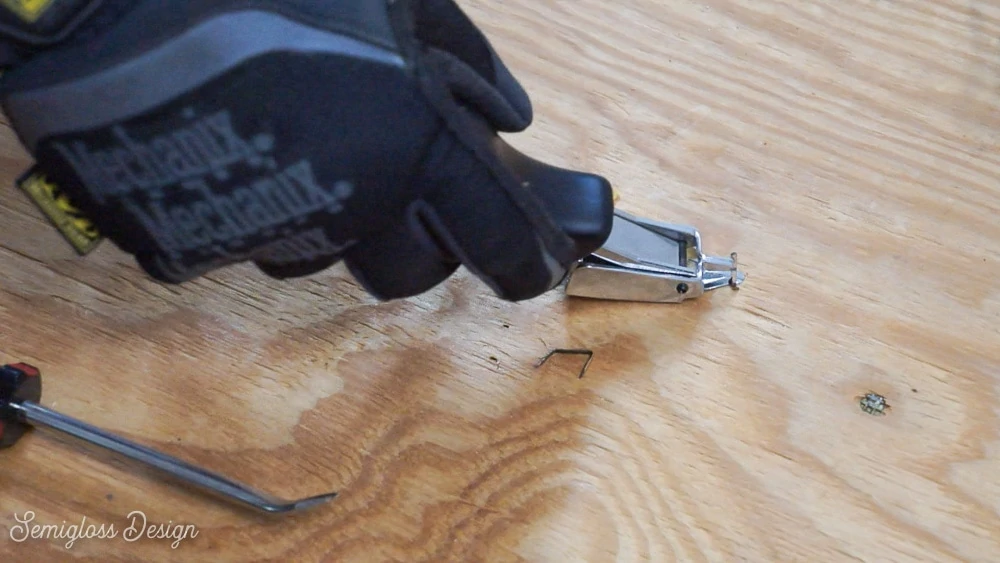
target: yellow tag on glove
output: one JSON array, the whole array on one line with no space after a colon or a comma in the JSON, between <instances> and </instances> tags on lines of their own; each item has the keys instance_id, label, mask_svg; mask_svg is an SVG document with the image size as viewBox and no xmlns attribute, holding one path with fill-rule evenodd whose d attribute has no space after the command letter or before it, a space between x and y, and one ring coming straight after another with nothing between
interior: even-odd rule
<instances>
[{"instance_id":1,"label":"yellow tag on glove","mask_svg":"<svg viewBox=\"0 0 1000 563\"><path fill-rule=\"evenodd\" d=\"M47 180L38 170L33 168L18 180L18 185L35 203L80 255L86 255L93 251L103 240L95 225L78 209L71 202L64 192L56 185Z\"/></svg>"},{"instance_id":2,"label":"yellow tag on glove","mask_svg":"<svg viewBox=\"0 0 1000 563\"><path fill-rule=\"evenodd\" d=\"M35 23L46 11L50 7L54 0L0 0L0 5L12 12L25 21L29 23Z\"/></svg>"}]
</instances>

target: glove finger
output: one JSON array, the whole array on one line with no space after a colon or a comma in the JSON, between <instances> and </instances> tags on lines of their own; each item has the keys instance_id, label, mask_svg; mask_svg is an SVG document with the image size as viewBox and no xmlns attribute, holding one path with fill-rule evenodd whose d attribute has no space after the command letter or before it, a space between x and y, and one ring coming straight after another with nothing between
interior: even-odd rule
<instances>
[{"instance_id":1,"label":"glove finger","mask_svg":"<svg viewBox=\"0 0 1000 563\"><path fill-rule=\"evenodd\" d=\"M281 263L262 260L256 260L254 263L262 272L271 277L281 280L310 276L331 267L341 260L336 257L327 257L321 259L306 261L285 262Z\"/></svg>"},{"instance_id":2,"label":"glove finger","mask_svg":"<svg viewBox=\"0 0 1000 563\"><path fill-rule=\"evenodd\" d=\"M417 208L413 207L408 221L401 222L387 232L354 247L345 258L345 264L358 282L373 296L384 301L407 298L426 292L449 278L462 264L438 251L440 245L433 240L433 235L427 231L416 213Z\"/></svg>"},{"instance_id":3,"label":"glove finger","mask_svg":"<svg viewBox=\"0 0 1000 563\"><path fill-rule=\"evenodd\" d=\"M265 274L276 279L289 279L309 276L329 268L336 264L343 258L343 253L352 245L336 246L331 244L323 228L313 228L282 239L276 240L259 249L253 259L254 264Z\"/></svg>"},{"instance_id":4,"label":"glove finger","mask_svg":"<svg viewBox=\"0 0 1000 563\"><path fill-rule=\"evenodd\" d=\"M553 288L565 277L569 263L559 261L545 245L537 227L492 174L491 170L473 157L470 150L456 142L435 144L432 163L425 174L433 187L416 207L420 219L446 252L456 257L495 292L502 300L517 301L534 298ZM566 236L562 243L572 244ZM567 259L566 248L560 255Z\"/></svg>"},{"instance_id":5,"label":"glove finger","mask_svg":"<svg viewBox=\"0 0 1000 563\"><path fill-rule=\"evenodd\" d=\"M416 37L428 47L428 63L434 65L456 97L472 106L489 120L496 130L507 132L519 132L527 128L533 120L533 108L528 94L496 52L486 37L453 0L420 0L416 9Z\"/></svg>"}]
</instances>

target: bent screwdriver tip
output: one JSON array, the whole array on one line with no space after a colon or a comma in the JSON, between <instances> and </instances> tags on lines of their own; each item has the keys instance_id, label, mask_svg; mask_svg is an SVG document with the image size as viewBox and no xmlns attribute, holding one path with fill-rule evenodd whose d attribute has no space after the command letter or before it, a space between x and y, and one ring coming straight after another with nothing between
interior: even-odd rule
<instances>
[{"instance_id":1,"label":"bent screwdriver tip","mask_svg":"<svg viewBox=\"0 0 1000 563\"><path fill-rule=\"evenodd\" d=\"M230 501L234 501L266 513L285 513L302 511L324 504L338 496L336 492L295 500L286 500L262 493L250 487L163 453L130 441L88 424L51 410L38 404L41 396L41 376L37 369L26 364L14 364L0 367L0 449L13 446L30 427L43 427L54 430L157 469L185 484Z\"/></svg>"},{"instance_id":2,"label":"bent screwdriver tip","mask_svg":"<svg viewBox=\"0 0 1000 563\"><path fill-rule=\"evenodd\" d=\"M300 512L313 508L331 501L337 497L339 493L333 492L330 493L293 501L287 501L261 496L259 503L254 504L255 507L264 512L271 513L277 513Z\"/></svg>"}]
</instances>

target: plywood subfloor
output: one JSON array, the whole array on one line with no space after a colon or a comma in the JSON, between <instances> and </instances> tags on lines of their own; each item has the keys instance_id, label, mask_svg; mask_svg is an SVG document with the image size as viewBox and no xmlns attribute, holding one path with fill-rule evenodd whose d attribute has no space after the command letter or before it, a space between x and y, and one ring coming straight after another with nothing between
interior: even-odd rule
<instances>
[{"instance_id":1,"label":"plywood subfloor","mask_svg":"<svg viewBox=\"0 0 1000 563\"><path fill-rule=\"evenodd\" d=\"M110 245L80 260L14 188L0 194L0 339L4 361L32 361L45 371L45 404L288 498L341 490L338 501L312 513L275 520L233 511L38 431L0 456L0 555L4 559L400 561L995 561L1000 554L1000 187L1000 6L978 0L716 0L665 2L657 0L467 0L461 3L483 27L533 96L538 121L511 142L538 158L603 174L614 181L626 211L700 227L710 253L738 251L750 277L741 292L724 291L684 306L578 302L556 292L523 304L502 303L467 273L416 299L378 306L339 268L306 280L277 284L248 267L226 269L182 288L156 285ZM117 526L116 539L12 541L8 537L29 510L38 524L91 523ZM195 524L199 534L171 549L169 540L125 541L133 510L155 523ZM0 180L8 186L29 163L8 131L0 140ZM533 363L555 347L590 347L596 354L585 378L577 378L582 357L559 357L536 369ZM892 408L883 418L861 412L856 396L870 391L884 395Z\"/></svg>"}]
</instances>

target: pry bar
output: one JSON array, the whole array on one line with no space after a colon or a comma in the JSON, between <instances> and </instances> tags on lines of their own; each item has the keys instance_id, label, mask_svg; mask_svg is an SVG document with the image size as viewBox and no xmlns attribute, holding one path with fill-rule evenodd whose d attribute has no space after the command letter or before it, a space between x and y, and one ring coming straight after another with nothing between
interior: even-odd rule
<instances>
[{"instance_id":1,"label":"pry bar","mask_svg":"<svg viewBox=\"0 0 1000 563\"><path fill-rule=\"evenodd\" d=\"M45 427L113 452L159 470L187 484L230 501L234 501L266 513L286 513L302 511L325 503L336 497L338 493L330 493L293 501L280 499L253 489L247 486L165 454L132 442L83 422L51 410L39 404L42 388L40 371L34 367L23 363L0 366L0 449L10 448L32 427Z\"/></svg>"}]
</instances>

